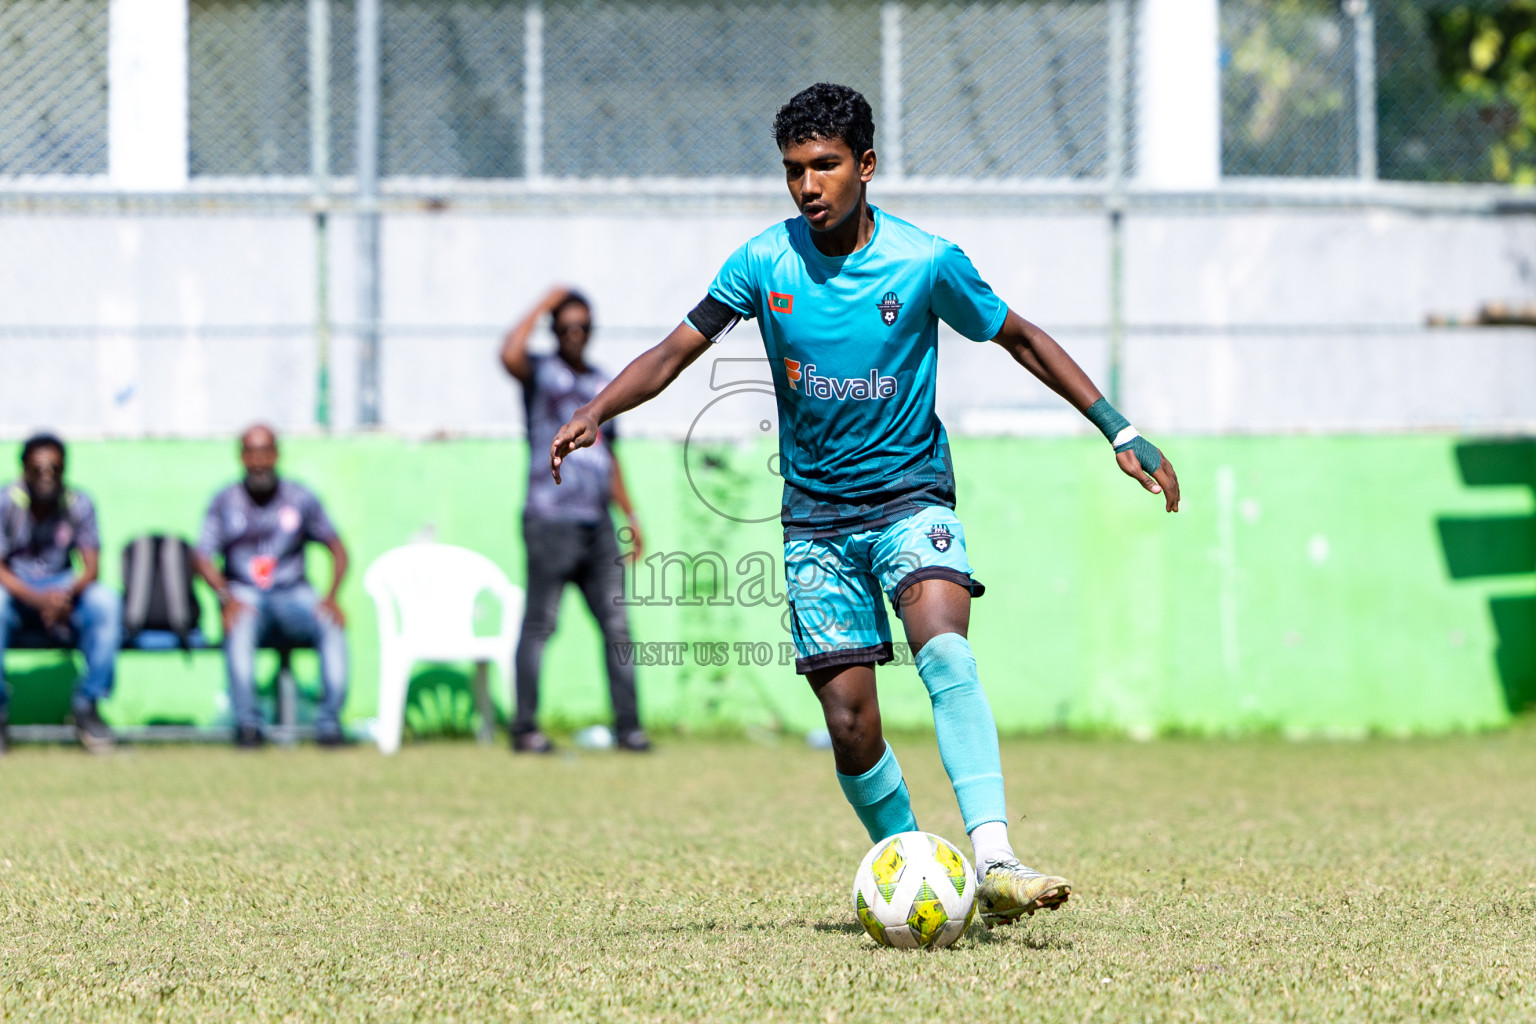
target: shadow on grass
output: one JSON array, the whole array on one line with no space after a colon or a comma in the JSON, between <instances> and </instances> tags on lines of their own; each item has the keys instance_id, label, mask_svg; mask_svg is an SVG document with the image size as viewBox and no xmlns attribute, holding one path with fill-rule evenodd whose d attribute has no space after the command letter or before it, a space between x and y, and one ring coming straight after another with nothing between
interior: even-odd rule
<instances>
[{"instance_id":1,"label":"shadow on grass","mask_svg":"<svg viewBox=\"0 0 1536 1024\"><path fill-rule=\"evenodd\" d=\"M840 923L826 922L816 922L811 926L814 931L850 934L863 934L865 930L862 925L856 922L844 922Z\"/></svg>"},{"instance_id":2,"label":"shadow on grass","mask_svg":"<svg viewBox=\"0 0 1536 1024\"><path fill-rule=\"evenodd\" d=\"M967 931L964 937L983 944L1008 943L1039 951L1066 951L1075 948L1072 939L1049 935L1038 935L1026 929L1021 931L1018 925L1009 925L999 926L991 930L980 924L973 924Z\"/></svg>"},{"instance_id":3,"label":"shadow on grass","mask_svg":"<svg viewBox=\"0 0 1536 1024\"><path fill-rule=\"evenodd\" d=\"M1048 935L1039 935L1017 925L1001 926L989 931L983 924L973 923L962 937L982 944L1009 943L1040 951L1065 951L1075 947L1071 939ZM814 931L855 935L864 935L864 927L856 922L816 922L811 926Z\"/></svg>"},{"instance_id":4,"label":"shadow on grass","mask_svg":"<svg viewBox=\"0 0 1536 1024\"><path fill-rule=\"evenodd\" d=\"M807 924L795 920L778 923L724 921L710 920L675 923L660 930L677 933L760 932L780 933L803 926L814 932L855 936L865 936L865 928L856 921L814 921ZM1008 943L1042 951L1065 951L1075 948L1071 939L1058 936L1037 934L1026 924L1000 925L990 931L980 922L973 922L962 937L981 943ZM614 935L655 935L657 928L648 927L635 929L613 928Z\"/></svg>"},{"instance_id":5,"label":"shadow on grass","mask_svg":"<svg viewBox=\"0 0 1536 1024\"><path fill-rule=\"evenodd\" d=\"M823 921L807 923L802 920L794 920L779 922L745 922L730 920L707 919L698 921L678 922L659 928L649 926L632 928L616 927L608 929L611 934L633 936L652 935L660 931L674 933L693 933L698 934L728 932L749 933L782 933L799 928L807 928L819 932L863 935L865 929L857 922L838 923Z\"/></svg>"}]
</instances>

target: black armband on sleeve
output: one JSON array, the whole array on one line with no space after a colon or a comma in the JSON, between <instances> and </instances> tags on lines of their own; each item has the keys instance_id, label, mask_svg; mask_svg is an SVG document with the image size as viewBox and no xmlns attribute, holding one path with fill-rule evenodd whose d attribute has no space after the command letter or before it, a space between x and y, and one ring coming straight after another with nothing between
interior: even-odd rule
<instances>
[{"instance_id":1,"label":"black armband on sleeve","mask_svg":"<svg viewBox=\"0 0 1536 1024\"><path fill-rule=\"evenodd\" d=\"M687 322L712 342L717 341L741 320L742 315L711 295L706 295L687 316Z\"/></svg>"}]
</instances>

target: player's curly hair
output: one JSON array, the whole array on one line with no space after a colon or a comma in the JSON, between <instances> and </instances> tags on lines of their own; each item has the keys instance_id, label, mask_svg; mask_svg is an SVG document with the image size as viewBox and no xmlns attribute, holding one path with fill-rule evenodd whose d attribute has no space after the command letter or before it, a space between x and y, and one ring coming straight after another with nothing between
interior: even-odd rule
<instances>
[{"instance_id":1,"label":"player's curly hair","mask_svg":"<svg viewBox=\"0 0 1536 1024\"><path fill-rule=\"evenodd\" d=\"M846 143L856 158L873 148L874 128L871 106L858 91L846 86L827 83L818 83L799 92L777 111L773 125L776 142L781 151L790 145L815 139L825 140L840 139Z\"/></svg>"}]
</instances>

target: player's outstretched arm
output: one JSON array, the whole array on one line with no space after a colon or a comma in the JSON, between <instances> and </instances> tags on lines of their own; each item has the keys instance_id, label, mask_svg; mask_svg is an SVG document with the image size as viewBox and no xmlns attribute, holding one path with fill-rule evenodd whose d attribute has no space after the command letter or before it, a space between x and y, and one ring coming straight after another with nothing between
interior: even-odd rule
<instances>
[{"instance_id":1,"label":"player's outstretched arm","mask_svg":"<svg viewBox=\"0 0 1536 1024\"><path fill-rule=\"evenodd\" d=\"M671 384L682 371L699 357L713 342L684 321L660 343L633 360L589 402L577 410L569 421L557 431L550 448L550 468L555 481L560 482L560 463L573 451L593 444L603 423L653 398Z\"/></svg>"},{"instance_id":2,"label":"player's outstretched arm","mask_svg":"<svg viewBox=\"0 0 1536 1024\"><path fill-rule=\"evenodd\" d=\"M1087 375L1054 339L1045 332L1010 309L1001 330L992 340L1009 352L1017 362L1082 413L1104 432L1113 446L1118 466L1151 493L1164 495L1166 511L1177 512L1179 505L1179 484L1171 463L1156 446L1141 436L1109 403Z\"/></svg>"}]
</instances>

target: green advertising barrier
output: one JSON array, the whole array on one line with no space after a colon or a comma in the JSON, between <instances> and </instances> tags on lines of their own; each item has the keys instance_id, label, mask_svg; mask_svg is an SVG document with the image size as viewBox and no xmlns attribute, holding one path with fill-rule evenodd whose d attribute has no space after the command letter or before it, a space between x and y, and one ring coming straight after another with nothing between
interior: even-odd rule
<instances>
[{"instance_id":1,"label":"green advertising barrier","mask_svg":"<svg viewBox=\"0 0 1536 1024\"><path fill-rule=\"evenodd\" d=\"M1221 733L1276 729L1301 734L1430 733L1496 727L1536 699L1536 515L1536 442L1407 437L1191 438L1167 442L1184 489L1184 509L1175 516L1121 475L1099 440L959 438L953 444L969 557L988 594L973 605L971 636L1001 729ZM624 564L644 717L655 728L808 730L820 724L818 706L789 663L771 451L760 444L696 446L632 439L619 450L643 523L645 551ZM521 584L524 564L517 525L528 457L521 441L358 436L286 439L279 469L319 492L354 556L341 604L348 617L353 679L345 716L353 724L375 715L379 655L375 612L360 583L368 563L391 547L427 538L481 550ZM70 445L68 479L95 497L101 519L105 582L119 587L121 547L132 535L159 530L195 537L210 496L239 473L233 441L85 441ZM194 655L125 653L105 716L116 724L227 722L221 654ZM559 728L607 719L600 637L573 590L543 670L546 720ZM62 720L73 670L62 654L17 652L7 656L15 723ZM473 725L466 666L420 667L413 681L408 720L417 732L466 732ZM894 728L928 728L928 699L907 657L881 671L883 717ZM310 577L321 586L330 578L327 554L311 549ZM300 682L315 685L315 661L299 657ZM508 687L500 670L491 679L504 714ZM16 445L6 445L0 459L15 468ZM211 597L204 623L217 629Z\"/></svg>"}]
</instances>

